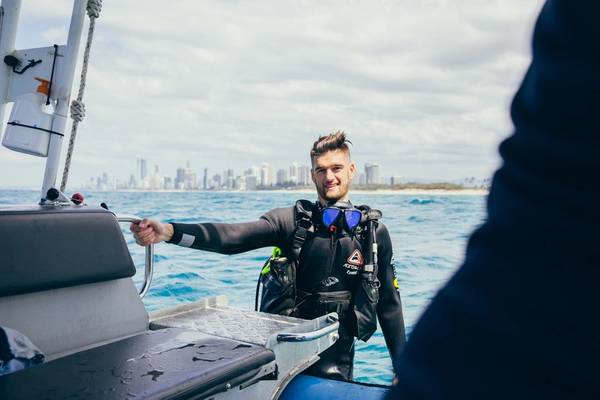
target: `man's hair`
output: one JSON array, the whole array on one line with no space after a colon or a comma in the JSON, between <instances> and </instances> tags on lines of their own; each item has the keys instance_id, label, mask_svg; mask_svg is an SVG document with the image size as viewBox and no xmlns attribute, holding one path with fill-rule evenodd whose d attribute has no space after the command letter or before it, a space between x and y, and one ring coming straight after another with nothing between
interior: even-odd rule
<instances>
[{"instance_id":1,"label":"man's hair","mask_svg":"<svg viewBox=\"0 0 600 400\"><path fill-rule=\"evenodd\" d=\"M348 144L352 144L346 137L346 135L343 131L339 130L335 132L325 136L320 136L314 143L312 148L310 152L311 162L315 159L314 158L319 156L330 151L341 150L346 153L350 156L350 152Z\"/></svg>"}]
</instances>

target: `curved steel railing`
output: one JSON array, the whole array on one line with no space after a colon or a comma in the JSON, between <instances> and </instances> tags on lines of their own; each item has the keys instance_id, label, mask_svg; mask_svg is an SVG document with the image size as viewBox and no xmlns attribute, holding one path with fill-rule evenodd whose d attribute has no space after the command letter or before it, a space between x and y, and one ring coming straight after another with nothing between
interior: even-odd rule
<instances>
[{"instance_id":1,"label":"curved steel railing","mask_svg":"<svg viewBox=\"0 0 600 400\"><path fill-rule=\"evenodd\" d=\"M331 312L326 318L327 325L317 330L308 332L281 333L277 334L277 342L303 342L315 340L329 334L337 335L337 332L339 328L339 322L337 314ZM338 336L334 338L337 340Z\"/></svg>"},{"instance_id":2,"label":"curved steel railing","mask_svg":"<svg viewBox=\"0 0 600 400\"><path fill-rule=\"evenodd\" d=\"M144 280L139 292L140 298L144 297L148 291L152 282L154 266L154 244L151 244L145 247L145 273ZM122 222L137 223L143 219L134 215L115 215L118 222Z\"/></svg>"}]
</instances>

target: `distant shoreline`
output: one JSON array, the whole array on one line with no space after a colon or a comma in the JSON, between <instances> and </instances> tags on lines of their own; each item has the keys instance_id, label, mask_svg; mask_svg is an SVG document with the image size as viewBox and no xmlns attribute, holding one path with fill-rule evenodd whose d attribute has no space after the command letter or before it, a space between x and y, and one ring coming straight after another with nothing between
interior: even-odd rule
<instances>
[{"instance_id":1,"label":"distant shoreline","mask_svg":"<svg viewBox=\"0 0 600 400\"><path fill-rule=\"evenodd\" d=\"M488 189L380 189L376 190L358 189L351 189L350 193L370 194L374 195L381 194L423 195L488 195ZM290 189L260 190L251 191L243 190L186 190L164 189L153 190L133 189L123 189L116 192L140 192L149 193L153 192L166 193L199 193L203 192L208 193L265 193L269 194L284 193L316 193L315 189ZM99 191L97 190L89 190L92 191ZM83 191L86 189L79 189Z\"/></svg>"},{"instance_id":2,"label":"distant shoreline","mask_svg":"<svg viewBox=\"0 0 600 400\"><path fill-rule=\"evenodd\" d=\"M489 191L486 189L474 189L470 188L460 189L422 189L417 188L413 189L351 189L350 193L377 195L379 194L384 195L394 194L407 195L466 195L487 196ZM69 192L75 191L86 192L132 192L149 193L153 192L162 193L198 193L202 192L211 193L266 193L270 194L277 193L316 193L314 189L284 189L245 191L239 190L187 190L165 189L148 190L146 189L131 189L105 190L78 188L66 191ZM38 189L26 188L4 188L0 187L0 190L34 191Z\"/></svg>"}]
</instances>

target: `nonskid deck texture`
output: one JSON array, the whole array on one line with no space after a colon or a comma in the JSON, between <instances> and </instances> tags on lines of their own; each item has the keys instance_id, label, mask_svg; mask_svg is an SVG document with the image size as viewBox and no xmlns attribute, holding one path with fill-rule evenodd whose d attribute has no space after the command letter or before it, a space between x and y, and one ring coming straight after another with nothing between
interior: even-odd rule
<instances>
[{"instance_id":1,"label":"nonskid deck texture","mask_svg":"<svg viewBox=\"0 0 600 400\"><path fill-rule=\"evenodd\" d=\"M185 305L163 312L156 313L151 316L152 320L150 325L151 329L158 329L166 327L174 327L194 330L209 334L260 345L267 346L269 339L275 334L288 331L298 331L299 326L310 322L302 319L233 308L226 305L228 300L223 296L203 300L190 305Z\"/></svg>"}]
</instances>

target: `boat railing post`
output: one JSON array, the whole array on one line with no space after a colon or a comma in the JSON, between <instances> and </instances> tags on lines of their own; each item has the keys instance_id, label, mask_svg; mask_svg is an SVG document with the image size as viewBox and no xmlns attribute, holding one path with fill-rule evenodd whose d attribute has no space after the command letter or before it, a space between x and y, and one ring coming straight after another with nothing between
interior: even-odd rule
<instances>
[{"instance_id":1,"label":"boat railing post","mask_svg":"<svg viewBox=\"0 0 600 400\"><path fill-rule=\"evenodd\" d=\"M3 57L14 52L15 48L16 33L17 31L21 5L21 0L3 0L0 9L0 57L5 58ZM6 106L12 71L10 67L0 60L1 64L0 69L0 123L4 124L4 113ZM0 126L0 135L1 137L6 126Z\"/></svg>"},{"instance_id":2,"label":"boat railing post","mask_svg":"<svg viewBox=\"0 0 600 400\"><path fill-rule=\"evenodd\" d=\"M139 292L140 297L143 298L148 291L151 285L153 277L154 263L154 244L151 244L145 247L145 271L144 280L140 289ZM122 222L137 223L143 219L134 215L115 215L118 222Z\"/></svg>"},{"instance_id":3,"label":"boat railing post","mask_svg":"<svg viewBox=\"0 0 600 400\"><path fill-rule=\"evenodd\" d=\"M87 0L74 0L73 9L65 53L63 55L65 61L62 68L59 73L53 86L56 90L53 96L57 101L57 105L52 124L52 131L61 133L65 133L70 105L70 97L73 85L74 76L81 40L83 26L86 13ZM60 159L63 136L53 134L50 138L48 153L42 188L41 198L45 199L48 189L55 187L59 164Z\"/></svg>"}]
</instances>

